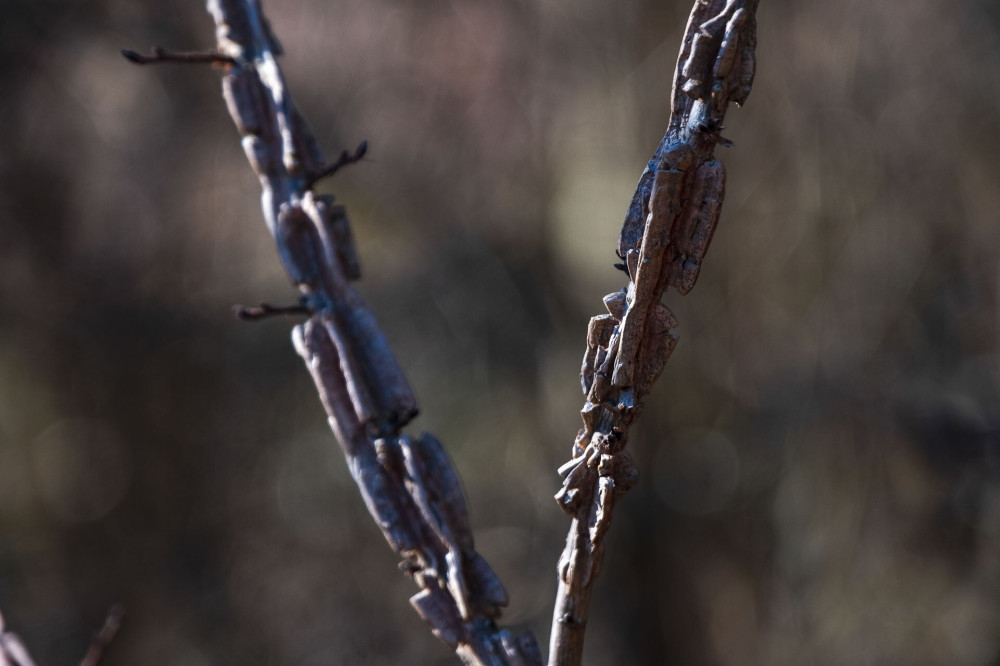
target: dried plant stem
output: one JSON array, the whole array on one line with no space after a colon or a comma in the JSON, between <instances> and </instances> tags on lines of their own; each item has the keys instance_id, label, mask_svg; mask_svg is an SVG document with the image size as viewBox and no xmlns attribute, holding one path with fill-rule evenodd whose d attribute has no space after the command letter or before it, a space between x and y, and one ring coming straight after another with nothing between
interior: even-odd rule
<instances>
[{"instance_id":1,"label":"dried plant stem","mask_svg":"<svg viewBox=\"0 0 1000 666\"><path fill-rule=\"evenodd\" d=\"M642 175L623 224L618 250L630 279L627 289L604 297L607 313L591 318L581 376L586 403L581 413L584 424L574 443L571 460L559 470L567 475L555 500L573 519L558 567L559 583L550 641L549 666L575 666L581 664L591 593L603 559L603 544L615 503L638 478L625 448L629 429L641 410L643 397L658 377L676 343L676 318L659 300L669 286L685 295L693 286L719 218L724 195L725 169L714 157L715 145L732 145L719 134L729 102L744 103L754 77L756 36L755 16L758 0L696 0L687 26L674 77L671 115L667 132Z\"/></svg>"},{"instance_id":2,"label":"dried plant stem","mask_svg":"<svg viewBox=\"0 0 1000 666\"><path fill-rule=\"evenodd\" d=\"M295 348L305 361L367 507L392 548L403 558L400 566L422 589L410 602L438 636L468 664L496 666L541 666L542 658L534 637L526 632L516 636L495 625L508 596L496 575L475 549L464 498L458 478L442 445L428 432L414 438L400 431L418 412L414 395L374 316L350 283L361 275L345 210L330 196L317 196L311 189L316 181L365 156L367 143L327 165L315 139L293 104L277 59L281 51L257 0L209 0L208 9L216 23L217 52L173 59L160 49L149 58L130 53L126 57L138 64L167 61L206 62L224 66L223 94L251 165L261 182L263 214L286 270L302 295L301 306L240 311L251 318L289 312L309 314L308 320L292 330Z\"/></svg>"}]
</instances>

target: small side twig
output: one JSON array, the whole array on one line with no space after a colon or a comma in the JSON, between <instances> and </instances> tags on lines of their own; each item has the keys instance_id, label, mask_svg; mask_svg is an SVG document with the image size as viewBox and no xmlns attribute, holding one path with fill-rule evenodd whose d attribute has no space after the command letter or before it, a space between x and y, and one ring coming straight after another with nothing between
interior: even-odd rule
<instances>
[{"instance_id":1,"label":"small side twig","mask_svg":"<svg viewBox=\"0 0 1000 666\"><path fill-rule=\"evenodd\" d=\"M312 310L306 305L301 303L288 306L274 306L266 303L262 303L258 306L254 307L238 305L233 306L234 315L238 318L245 321L259 321L267 318L284 315L289 316L300 315L307 316L312 314Z\"/></svg>"},{"instance_id":2,"label":"small side twig","mask_svg":"<svg viewBox=\"0 0 1000 666\"><path fill-rule=\"evenodd\" d=\"M357 162L364 158L368 149L368 143L366 139L358 145L353 154L349 153L347 150L343 150L335 161L308 177L303 186L303 192L311 189L322 179L332 176L343 167Z\"/></svg>"},{"instance_id":3,"label":"small side twig","mask_svg":"<svg viewBox=\"0 0 1000 666\"><path fill-rule=\"evenodd\" d=\"M169 63L198 64L211 64L235 66L238 62L234 58L215 52L172 52L159 47L155 47L151 56L143 55L135 51L125 49L121 51L122 56L131 62L138 65Z\"/></svg>"},{"instance_id":4,"label":"small side twig","mask_svg":"<svg viewBox=\"0 0 1000 666\"><path fill-rule=\"evenodd\" d=\"M121 604L115 604L110 608L101 628L94 637L86 654L79 666L97 666L102 658L104 653L115 637L121 625L125 610Z\"/></svg>"}]
</instances>

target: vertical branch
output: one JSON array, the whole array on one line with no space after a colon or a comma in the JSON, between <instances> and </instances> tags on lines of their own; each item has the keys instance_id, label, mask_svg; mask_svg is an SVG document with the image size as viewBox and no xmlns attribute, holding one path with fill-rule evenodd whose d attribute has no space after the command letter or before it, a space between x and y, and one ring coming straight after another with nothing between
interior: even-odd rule
<instances>
[{"instance_id":1,"label":"vertical branch","mask_svg":"<svg viewBox=\"0 0 1000 666\"><path fill-rule=\"evenodd\" d=\"M661 372L676 343L676 318L660 301L668 286L685 295L694 285L719 218L725 190L725 169L714 157L715 144L732 145L719 134L730 101L742 105L749 93L755 70L757 0L696 0L687 26L673 80L672 108L667 132L641 176L625 218L617 250L630 281L625 290L604 297L607 313L591 319L581 377L586 402L581 412L584 425L573 444L572 459L559 470L567 476L555 499L572 521L558 569L559 584L550 639L549 666L575 666L581 663L592 588L602 563L604 540L616 501L634 484L637 474L625 449L629 429L641 410L643 398Z\"/></svg>"},{"instance_id":2,"label":"vertical branch","mask_svg":"<svg viewBox=\"0 0 1000 666\"><path fill-rule=\"evenodd\" d=\"M402 557L401 567L421 589L410 602L437 635L468 664L496 666L540 666L543 658L532 634L516 635L495 625L508 596L498 577L475 549L464 498L458 478L442 445L428 432L413 438L400 431L417 413L417 403L408 382L372 313L351 284L361 273L345 210L330 196L318 196L311 190L317 180L364 156L367 144L327 165L315 139L295 107L277 60L282 48L271 31L258 0L208 0L208 9L216 24L217 52L177 54L158 49L150 57L127 52L123 55L136 64L163 62L210 63L223 69L223 93L252 169L260 179L263 216L288 274L301 295L301 306L240 311L250 319L278 312L306 312L309 320L293 329L293 344L308 368L366 506L391 547Z\"/></svg>"}]
</instances>

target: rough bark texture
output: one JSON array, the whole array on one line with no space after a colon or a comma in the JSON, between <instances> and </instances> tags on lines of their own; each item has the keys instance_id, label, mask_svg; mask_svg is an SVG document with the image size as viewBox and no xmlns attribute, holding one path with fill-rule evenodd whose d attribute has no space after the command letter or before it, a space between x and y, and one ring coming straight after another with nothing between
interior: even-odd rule
<instances>
[{"instance_id":1,"label":"rough bark texture","mask_svg":"<svg viewBox=\"0 0 1000 666\"><path fill-rule=\"evenodd\" d=\"M729 102L744 103L754 77L756 36L755 12L759 0L697 0L690 16L674 76L672 107L668 130L640 178L622 228L617 252L630 279L627 289L604 297L607 313L591 319L580 377L586 401L581 413L584 425L573 444L572 459L559 470L567 476L555 499L573 519L558 567L559 585L550 640L549 666L580 665L592 587L601 567L604 540L616 501L633 485L638 475L625 448L629 429L641 410L642 399L662 370L677 341L675 316L659 300L669 286L686 295L695 283L720 214L725 188L725 167L713 157L716 144L731 145L720 134Z\"/></svg>"},{"instance_id":2,"label":"rough bark texture","mask_svg":"<svg viewBox=\"0 0 1000 666\"><path fill-rule=\"evenodd\" d=\"M362 275L345 211L331 196L317 196L311 189L317 180L364 155L366 144L329 165L291 99L276 59L282 52L257 0L209 0L208 9L216 21L217 52L203 54L155 52L151 57L125 52L132 62L208 62L224 69L223 94L251 165L261 182L263 214L288 274L302 294L300 306L240 312L249 318L290 310L307 314L309 320L293 329L293 344L310 371L363 499L391 547L402 557L401 567L422 589L410 602L438 636L468 664L541 665L541 654L531 633L516 636L494 624L508 596L494 572L476 552L459 480L442 445L430 433L411 438L400 431L417 413L417 402L406 378L372 314L350 283ZM659 300L668 286L686 294L693 286L720 215L726 171L713 156L716 144L729 144L719 133L728 103L745 101L753 79L756 0L697 0L686 32L674 80L672 110L668 131L641 177L621 232L618 253L631 280L627 289L604 298L608 313L591 319L581 377L586 401L582 413L584 425L574 444L572 459L561 470L567 477L555 499L574 519L559 566L559 588L552 629L550 665L580 664L591 588L601 564L603 538L609 526L614 503L635 481L637 475L624 449L628 430L676 342L674 316Z\"/></svg>"},{"instance_id":3,"label":"rough bark texture","mask_svg":"<svg viewBox=\"0 0 1000 666\"><path fill-rule=\"evenodd\" d=\"M172 54L158 49L151 58L125 52L132 62L207 62L223 67L223 93L249 161L261 184L263 214L288 274L301 293L301 308L310 318L293 330L293 344L307 365L366 506L391 547L403 558L400 567L421 589L410 602L435 633L468 664L530 666L543 663L535 638L528 632L516 636L494 624L508 598L502 583L475 549L463 492L451 463L439 440L426 432L414 438L400 431L417 413L417 403L410 386L372 313L351 284L361 273L345 211L332 197L315 195L311 188L319 178L364 155L364 145L351 157L346 152L333 164L326 164L315 139L293 103L276 58L283 52L256 0L209 0L208 9L216 22L217 54ZM260 316L274 309L262 308L243 316Z\"/></svg>"}]
</instances>

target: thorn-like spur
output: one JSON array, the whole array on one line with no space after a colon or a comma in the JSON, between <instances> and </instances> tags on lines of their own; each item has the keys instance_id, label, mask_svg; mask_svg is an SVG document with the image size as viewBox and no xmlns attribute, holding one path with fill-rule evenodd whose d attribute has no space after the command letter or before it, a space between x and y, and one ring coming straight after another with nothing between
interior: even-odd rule
<instances>
[{"instance_id":1,"label":"thorn-like spur","mask_svg":"<svg viewBox=\"0 0 1000 666\"><path fill-rule=\"evenodd\" d=\"M331 176L343 167L357 162L364 158L368 149L368 143L366 139L358 145L353 154L344 149L337 159L332 163L325 166L317 172L308 176L302 190L304 191L312 189L318 181Z\"/></svg>"},{"instance_id":2,"label":"thorn-like spur","mask_svg":"<svg viewBox=\"0 0 1000 666\"><path fill-rule=\"evenodd\" d=\"M622 261L619 263L614 263L613 266L614 268L623 272L629 275L628 267L625 262L625 258L619 249L615 248L615 255Z\"/></svg>"},{"instance_id":3,"label":"thorn-like spur","mask_svg":"<svg viewBox=\"0 0 1000 666\"><path fill-rule=\"evenodd\" d=\"M718 144L724 147L732 147L734 142L722 136L720 132L726 128L722 125L717 120L711 119L703 123L698 124L697 129L699 132L710 135Z\"/></svg>"},{"instance_id":4,"label":"thorn-like spur","mask_svg":"<svg viewBox=\"0 0 1000 666\"><path fill-rule=\"evenodd\" d=\"M217 52L171 52L159 47L155 47L151 56L143 55L135 51L125 49L121 51L122 56L131 62L138 65L168 63L201 64L212 64L233 66L237 65L236 59Z\"/></svg>"},{"instance_id":5,"label":"thorn-like spur","mask_svg":"<svg viewBox=\"0 0 1000 666\"><path fill-rule=\"evenodd\" d=\"M303 303L289 306L273 306L262 302L258 307L250 307L238 305L233 306L234 315L238 318L245 321L259 321L271 317L283 315L287 316L294 315L299 315L308 316L312 314L312 310Z\"/></svg>"}]
</instances>

